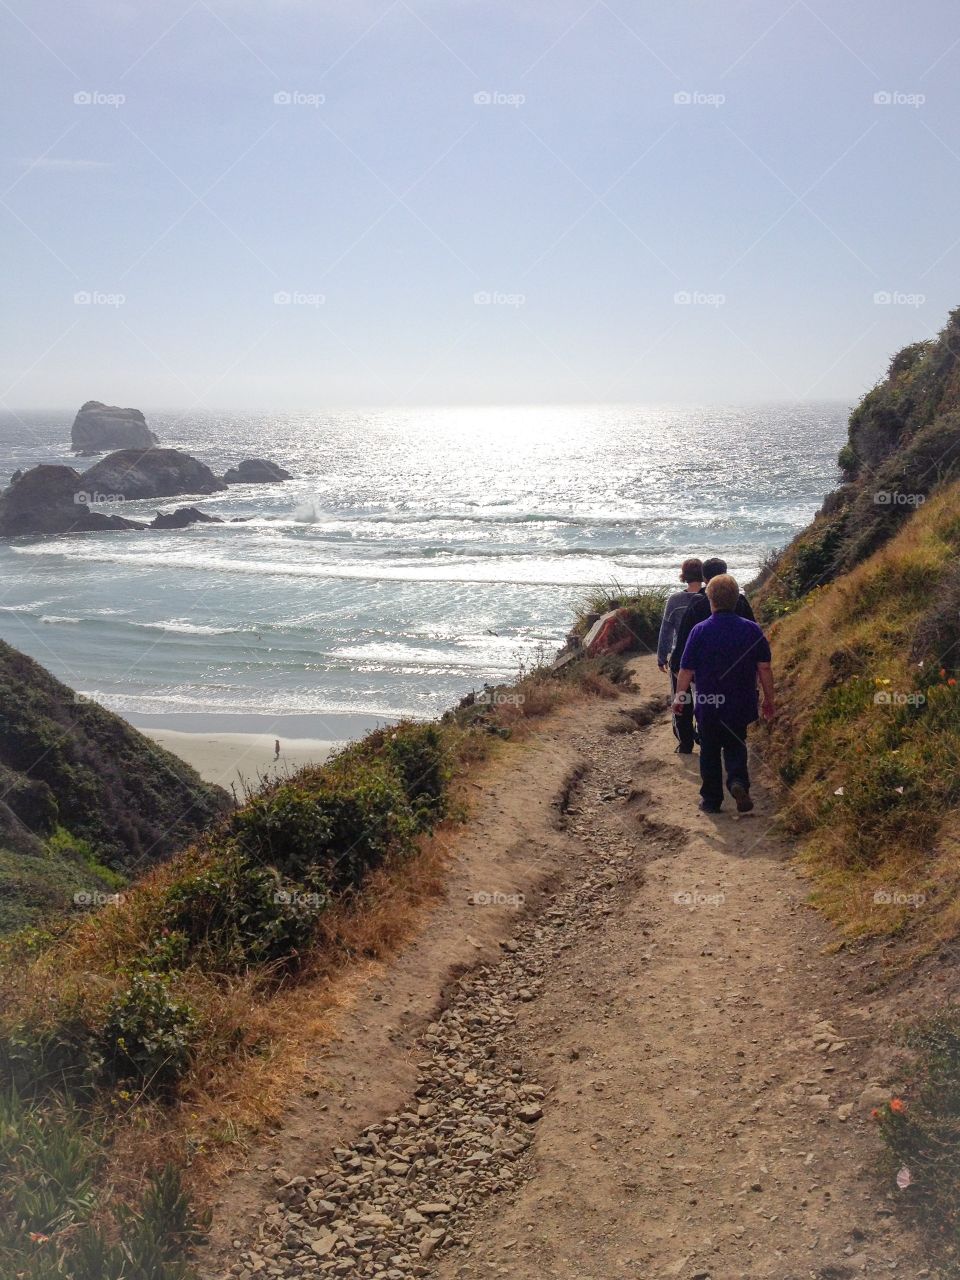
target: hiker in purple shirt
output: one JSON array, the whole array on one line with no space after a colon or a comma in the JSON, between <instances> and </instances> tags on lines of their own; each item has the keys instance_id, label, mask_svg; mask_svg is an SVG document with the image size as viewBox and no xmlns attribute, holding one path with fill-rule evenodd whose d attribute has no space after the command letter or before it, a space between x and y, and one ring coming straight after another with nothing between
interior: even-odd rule
<instances>
[{"instance_id":1,"label":"hiker in purple shirt","mask_svg":"<svg viewBox=\"0 0 960 1280\"><path fill-rule=\"evenodd\" d=\"M712 616L693 627L685 646L678 675L674 714L692 696L700 735L701 809L706 812L719 813L723 800L723 774L725 769L727 786L740 813L753 809L748 768L747 727L759 718L757 683L758 678L764 694L762 713L766 720L775 715L774 691L769 644L759 626L735 613L740 589L731 575L724 574L711 578L706 589ZM695 684L695 693L691 695L691 684Z\"/></svg>"}]
</instances>

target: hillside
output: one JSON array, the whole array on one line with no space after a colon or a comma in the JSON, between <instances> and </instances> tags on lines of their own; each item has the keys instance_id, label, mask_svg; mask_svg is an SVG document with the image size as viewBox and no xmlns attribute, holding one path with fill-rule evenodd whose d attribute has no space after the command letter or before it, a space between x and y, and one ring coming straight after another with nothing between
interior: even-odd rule
<instances>
[{"instance_id":1,"label":"hillside","mask_svg":"<svg viewBox=\"0 0 960 1280\"><path fill-rule=\"evenodd\" d=\"M82 699L33 660L0 641L0 932L72 906L75 893L94 895L116 891L132 873L143 871L184 846L230 806L227 794L202 782L192 769L100 705Z\"/></svg>"},{"instance_id":2,"label":"hillside","mask_svg":"<svg viewBox=\"0 0 960 1280\"><path fill-rule=\"evenodd\" d=\"M770 619L786 611L807 592L847 572L888 541L936 489L960 474L960 312L957 308L936 340L913 343L892 357L886 377L864 396L850 416L848 440L839 457L843 483L827 497L815 520L769 562L751 588L762 615Z\"/></svg>"}]
</instances>

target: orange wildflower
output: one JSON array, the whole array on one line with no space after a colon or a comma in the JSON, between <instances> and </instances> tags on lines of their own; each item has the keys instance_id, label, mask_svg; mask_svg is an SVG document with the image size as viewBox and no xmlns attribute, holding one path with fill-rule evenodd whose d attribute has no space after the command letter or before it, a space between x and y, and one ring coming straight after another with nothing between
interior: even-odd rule
<instances>
[{"instance_id":1,"label":"orange wildflower","mask_svg":"<svg viewBox=\"0 0 960 1280\"><path fill-rule=\"evenodd\" d=\"M896 1097L891 1099L889 1104L891 1112L898 1113L903 1113L906 1109L906 1105L902 1099Z\"/></svg>"}]
</instances>

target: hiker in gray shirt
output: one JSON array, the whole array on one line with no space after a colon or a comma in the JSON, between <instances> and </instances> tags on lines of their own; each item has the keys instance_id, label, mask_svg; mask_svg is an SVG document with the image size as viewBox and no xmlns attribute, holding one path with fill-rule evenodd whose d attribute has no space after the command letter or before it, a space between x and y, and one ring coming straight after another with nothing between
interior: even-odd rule
<instances>
[{"instance_id":1,"label":"hiker in gray shirt","mask_svg":"<svg viewBox=\"0 0 960 1280\"><path fill-rule=\"evenodd\" d=\"M691 602L699 596L703 581L703 565L699 558L687 558L681 566L680 579L685 585L685 589L670 595L666 602L658 639L657 654L658 667L662 671L668 671L668 660L674 646L678 629L685 613ZM678 740L678 752L685 754L691 753L695 742L692 700L689 705L684 706L679 715L674 716L674 733ZM671 670L671 689L674 694L676 690L676 673Z\"/></svg>"}]
</instances>

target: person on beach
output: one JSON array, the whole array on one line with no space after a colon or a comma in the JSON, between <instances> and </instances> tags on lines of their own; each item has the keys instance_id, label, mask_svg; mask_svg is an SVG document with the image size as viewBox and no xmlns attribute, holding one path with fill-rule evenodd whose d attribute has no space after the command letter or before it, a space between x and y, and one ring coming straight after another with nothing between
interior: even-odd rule
<instances>
[{"instance_id":1,"label":"person on beach","mask_svg":"<svg viewBox=\"0 0 960 1280\"><path fill-rule=\"evenodd\" d=\"M748 763L747 728L759 718L757 682L763 689L763 717L769 721L775 714L774 687L769 643L757 623L736 614L741 595L736 580L726 573L712 576L705 591L711 613L708 619L695 624L687 640L678 672L674 714L690 699L691 685L695 682L694 708L700 737L701 811L719 813L724 799L724 779L740 813L753 810Z\"/></svg>"},{"instance_id":2,"label":"person on beach","mask_svg":"<svg viewBox=\"0 0 960 1280\"><path fill-rule=\"evenodd\" d=\"M680 570L680 581L685 584L684 590L673 593L667 598L659 633L657 649L657 664L662 673L670 670L672 696L676 695L676 671L668 665L670 656L674 648L679 627L686 610L703 589L703 566L700 559L692 557L684 560ZM678 741L677 752L681 754L691 754L695 741L695 735L692 704L685 704L682 714L673 718L673 732Z\"/></svg>"},{"instance_id":3,"label":"person on beach","mask_svg":"<svg viewBox=\"0 0 960 1280\"><path fill-rule=\"evenodd\" d=\"M275 762L279 760L281 747L279 739L275 739Z\"/></svg>"}]
</instances>

